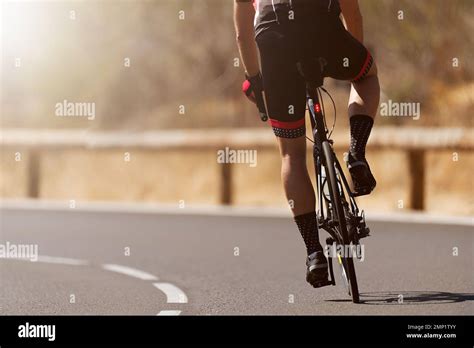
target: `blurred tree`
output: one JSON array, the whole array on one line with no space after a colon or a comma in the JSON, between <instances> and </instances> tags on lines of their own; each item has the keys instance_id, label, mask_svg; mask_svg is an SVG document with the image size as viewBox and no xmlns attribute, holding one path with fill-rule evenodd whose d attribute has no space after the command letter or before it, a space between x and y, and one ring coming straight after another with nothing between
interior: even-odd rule
<instances>
[{"instance_id":1,"label":"blurred tree","mask_svg":"<svg viewBox=\"0 0 474 348\"><path fill-rule=\"evenodd\" d=\"M6 3L2 13L2 27L5 39L2 45L2 126L13 126L114 128L133 129L192 127L260 126L253 106L242 98L239 87L243 78L243 69L234 66L234 59L238 57L232 20L232 0L168 0L112 1L93 0L81 2L57 1ZM431 115L417 124L451 125L451 112L456 112L457 124L471 125L472 91L474 70L472 55L474 24L472 0L360 0L365 24L366 43L373 51L378 64L384 96L395 101L417 101L422 103L424 112ZM95 122L54 118L54 104L64 100L96 102L98 115ZM335 93L347 94L347 86L337 83L331 87ZM17 56L23 56L24 66L19 70L11 64ZM28 14L28 20L17 21L14 13ZM395 118L382 118L380 122L404 122ZM346 101L339 97L338 109L343 111ZM186 115L179 115L179 105L186 106ZM77 18L73 21L68 17L71 10L76 11ZM450 109L443 109L440 99L450 103ZM453 58L459 58L459 66L453 66ZM125 59L130 59L130 67L125 66ZM403 20L399 20L399 11L403 11Z\"/></svg>"}]
</instances>

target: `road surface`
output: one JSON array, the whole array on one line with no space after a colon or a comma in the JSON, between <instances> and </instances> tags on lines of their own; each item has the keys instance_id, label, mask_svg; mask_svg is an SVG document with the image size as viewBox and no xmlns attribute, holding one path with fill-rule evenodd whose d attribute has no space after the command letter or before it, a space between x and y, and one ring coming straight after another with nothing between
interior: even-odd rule
<instances>
[{"instance_id":1,"label":"road surface","mask_svg":"<svg viewBox=\"0 0 474 348\"><path fill-rule=\"evenodd\" d=\"M473 224L408 220L388 221L367 219L373 235L364 240L364 260L356 265L362 304L353 304L341 286L314 289L305 282L305 255L302 241L289 215L259 216L254 214L212 213L194 213L189 209L156 211L116 209L84 209L20 207L7 205L2 207L0 245L37 245L40 257L36 262L11 258L0 259L0 314L95 314L194 315L265 314L279 315L374 314L394 315L409 314L474 314L473 241Z\"/></svg>"}]
</instances>

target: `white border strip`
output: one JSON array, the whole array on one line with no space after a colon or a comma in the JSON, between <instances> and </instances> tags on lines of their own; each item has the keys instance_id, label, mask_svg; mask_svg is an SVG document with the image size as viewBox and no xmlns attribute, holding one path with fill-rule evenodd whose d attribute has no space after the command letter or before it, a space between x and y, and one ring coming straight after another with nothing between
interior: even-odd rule
<instances>
[{"instance_id":1,"label":"white border strip","mask_svg":"<svg viewBox=\"0 0 474 348\"><path fill-rule=\"evenodd\" d=\"M389 222L417 224L428 224L447 225L462 226L471 227L473 233L474 231L474 217L448 216L441 216L432 214L411 212L407 213L372 213L368 212L366 215L366 219L369 223L372 222Z\"/></svg>"},{"instance_id":2,"label":"white border strip","mask_svg":"<svg viewBox=\"0 0 474 348\"><path fill-rule=\"evenodd\" d=\"M170 283L153 283L154 286L163 292L164 292L167 298L167 303L188 303L188 299L185 293L180 289L174 285Z\"/></svg>"},{"instance_id":3,"label":"white border strip","mask_svg":"<svg viewBox=\"0 0 474 348\"><path fill-rule=\"evenodd\" d=\"M291 214L290 210L285 208L267 207L237 206L232 207L220 206L186 206L186 208L179 208L178 205L142 203L100 202L76 202L76 207L73 209L68 206L68 201L53 201L22 199L18 200L8 199L2 199L0 202L0 209L36 210L39 211L45 210L58 211L105 213L126 213L149 214L162 214L186 216L217 216L240 217L275 218L291 218ZM444 224L474 227L474 216L442 216L429 213L411 212L412 211L402 212L379 213L367 211L367 221L384 222L415 223L432 224Z\"/></svg>"},{"instance_id":4,"label":"white border strip","mask_svg":"<svg viewBox=\"0 0 474 348\"><path fill-rule=\"evenodd\" d=\"M292 216L289 209L274 207L233 206L207 205L188 205L184 208L181 208L177 205L169 204L117 202L106 202L76 201L75 208L69 208L69 201L22 199L0 199L0 209L9 209L26 210L45 211L49 210L54 211L68 212L117 213L159 214L182 215L197 215L261 217L279 217L286 218Z\"/></svg>"},{"instance_id":5,"label":"white border strip","mask_svg":"<svg viewBox=\"0 0 474 348\"><path fill-rule=\"evenodd\" d=\"M126 275L136 278L144 280L150 280L155 281L159 279L155 276L149 273L136 269L129 267L124 266L115 264L104 264L103 263L102 268L108 271L110 271Z\"/></svg>"}]
</instances>

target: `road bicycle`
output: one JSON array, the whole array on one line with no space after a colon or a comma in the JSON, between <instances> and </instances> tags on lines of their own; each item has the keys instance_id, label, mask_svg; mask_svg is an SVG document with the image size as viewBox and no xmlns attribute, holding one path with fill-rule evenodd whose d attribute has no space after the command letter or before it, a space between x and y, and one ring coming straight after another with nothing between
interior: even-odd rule
<instances>
[{"instance_id":1,"label":"road bicycle","mask_svg":"<svg viewBox=\"0 0 474 348\"><path fill-rule=\"evenodd\" d=\"M331 137L335 125L336 111L334 100L323 86L323 80L321 76L308 73L299 65L300 71L306 79L307 106L309 111L312 130L313 140L307 138L313 142L313 155L316 178L317 211L318 227L328 232L330 236L326 240L326 251L333 251L328 254L329 278L326 282L319 283L316 287L336 284L334 275L332 259L336 258L341 270L342 281L354 303L359 303L359 293L353 257L361 258L360 253L354 252L360 244L360 239L369 236L370 230L366 224L364 211L359 209L355 199L356 195L352 191L333 148L334 142ZM334 122L330 131L327 126L322 92L328 95L334 107Z\"/></svg>"},{"instance_id":2,"label":"road bicycle","mask_svg":"<svg viewBox=\"0 0 474 348\"><path fill-rule=\"evenodd\" d=\"M351 189L333 149L334 142L331 137L335 125L336 115L336 109L334 101L331 96L323 86L323 77L310 69L305 70L305 66L298 62L298 69L306 81L307 107L309 111L312 128L313 140L308 138L313 144L313 154L316 177L317 213L318 227L328 232L330 236L326 240L326 253L328 257L329 279L313 286L319 287L336 284L334 274L332 259L336 258L340 268L343 283L354 303L359 303L359 293L354 263L354 254L357 258L361 257L360 253L354 251L360 244L360 239L369 236L370 230L366 224L364 211L359 209L355 199L356 195ZM334 122L330 131L327 126L322 91L328 95L332 102L334 109ZM262 121L266 121L269 116L261 114Z\"/></svg>"}]
</instances>

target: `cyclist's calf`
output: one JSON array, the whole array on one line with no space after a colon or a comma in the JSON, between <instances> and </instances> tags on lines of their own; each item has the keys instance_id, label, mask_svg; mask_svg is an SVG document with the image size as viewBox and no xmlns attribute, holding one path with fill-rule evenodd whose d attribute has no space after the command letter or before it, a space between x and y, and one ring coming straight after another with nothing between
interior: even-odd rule
<instances>
[{"instance_id":1,"label":"cyclist's calf","mask_svg":"<svg viewBox=\"0 0 474 348\"><path fill-rule=\"evenodd\" d=\"M315 211L315 201L314 190L307 170L306 161L306 138L304 136L296 138L277 138L279 144L282 164L281 169L281 176L287 199L290 206L295 216Z\"/></svg>"},{"instance_id":2,"label":"cyclist's calf","mask_svg":"<svg viewBox=\"0 0 474 348\"><path fill-rule=\"evenodd\" d=\"M369 71L356 81L353 81L349 100L349 116L361 114L375 117L378 108L380 96L380 86L379 84L377 67L374 61Z\"/></svg>"},{"instance_id":3,"label":"cyclist's calf","mask_svg":"<svg viewBox=\"0 0 474 348\"><path fill-rule=\"evenodd\" d=\"M367 74L363 76L360 80L361 81L362 81L367 78L371 76L377 76L378 74L377 67L375 61L374 61L370 69Z\"/></svg>"}]
</instances>

